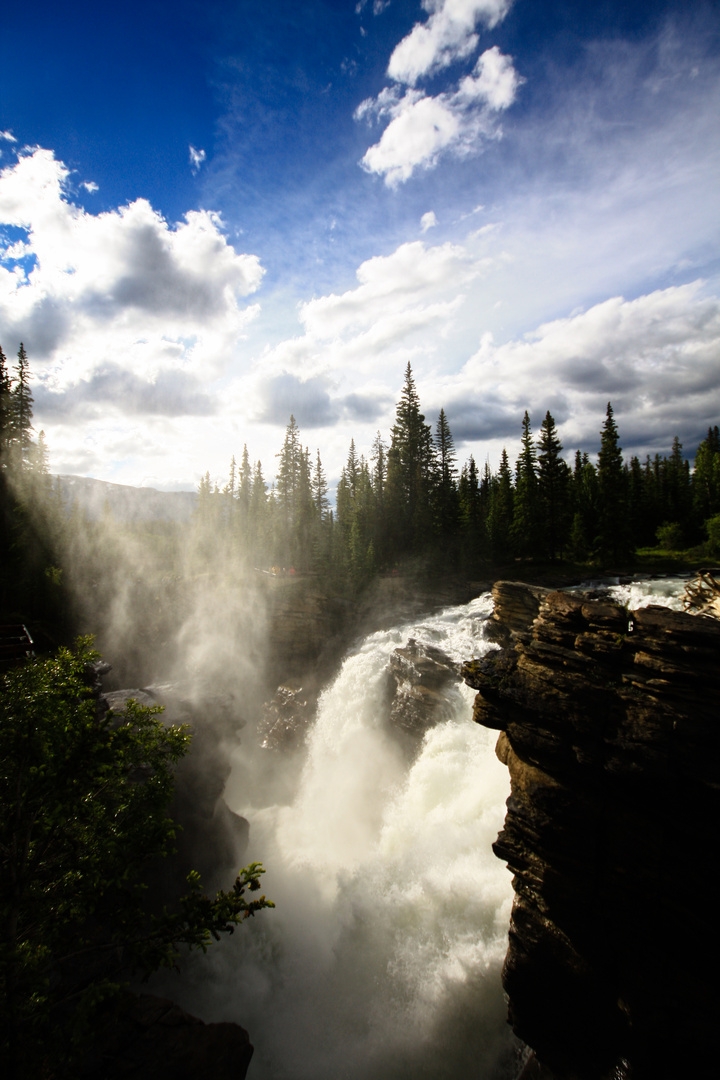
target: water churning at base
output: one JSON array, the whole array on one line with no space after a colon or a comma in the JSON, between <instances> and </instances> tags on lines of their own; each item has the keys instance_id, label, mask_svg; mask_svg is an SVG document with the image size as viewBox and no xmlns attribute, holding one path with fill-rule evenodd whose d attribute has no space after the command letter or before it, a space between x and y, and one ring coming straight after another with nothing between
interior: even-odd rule
<instances>
[{"instance_id":1,"label":"water churning at base","mask_svg":"<svg viewBox=\"0 0 720 1080\"><path fill-rule=\"evenodd\" d=\"M476 726L471 719L472 692L460 682L452 688L446 717L424 735L412 760L387 726L386 672L392 653L411 639L441 649L457 662L481 655L491 647L484 637L484 622L492 608L487 594L469 604L369 636L347 660L322 696L299 777L285 785L289 799L271 806L242 779L252 774L252 747L241 745L226 797L251 823L249 858L265 863L264 891L277 903L276 911L244 925L224 947L188 964L181 994L183 1004L205 1018L235 1020L248 1029L256 1051L248 1074L255 1080L368 1080L500 1078L517 1071L516 1049L506 1023L500 971L506 948L512 892L510 876L490 848L503 822L509 786L507 772L494 756L495 734Z\"/></svg>"}]
</instances>

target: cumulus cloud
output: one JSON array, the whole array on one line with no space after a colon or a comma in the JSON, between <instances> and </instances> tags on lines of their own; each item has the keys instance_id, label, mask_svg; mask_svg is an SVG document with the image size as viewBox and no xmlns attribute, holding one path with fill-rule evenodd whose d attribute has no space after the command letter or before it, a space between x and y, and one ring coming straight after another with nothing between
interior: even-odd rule
<instances>
[{"instance_id":1,"label":"cumulus cloud","mask_svg":"<svg viewBox=\"0 0 720 1080\"><path fill-rule=\"evenodd\" d=\"M434 211L430 211L422 215L421 222L421 232L425 233L428 230L437 226L438 222Z\"/></svg>"},{"instance_id":2,"label":"cumulus cloud","mask_svg":"<svg viewBox=\"0 0 720 1080\"><path fill-rule=\"evenodd\" d=\"M497 116L513 103L522 80L514 68L512 59L493 46L479 57L472 73L461 80L456 89L430 97L415 89L386 88L375 98L362 102L355 114L357 120L375 118L389 121L379 141L367 150L360 162L367 172L384 176L387 186L394 187L409 179L418 168L433 168L442 154L449 152L459 157L476 153L485 140L501 137Z\"/></svg>"},{"instance_id":3,"label":"cumulus cloud","mask_svg":"<svg viewBox=\"0 0 720 1080\"><path fill-rule=\"evenodd\" d=\"M416 324L419 313L430 308L436 309L443 293L452 292L451 303L455 305L459 291L484 269L484 265L476 260L462 247L449 242L429 248L420 240L401 245L389 256L377 256L363 262L357 270L358 287L341 294L332 294L312 300L300 306L299 317L307 333L316 339L336 339L354 330L372 328L376 333L385 324L396 324L400 333Z\"/></svg>"},{"instance_id":4,"label":"cumulus cloud","mask_svg":"<svg viewBox=\"0 0 720 1080\"><path fill-rule=\"evenodd\" d=\"M396 46L389 61L388 76L397 82L414 86L418 80L471 55L475 50L479 40L474 28L481 22L491 29L504 18L511 6L512 0L423 0L423 7L430 15L426 22L416 24L408 35Z\"/></svg>"},{"instance_id":5,"label":"cumulus cloud","mask_svg":"<svg viewBox=\"0 0 720 1080\"><path fill-rule=\"evenodd\" d=\"M200 397L190 408L190 379L200 375L209 381L226 366L259 308L242 302L259 288L264 271L257 256L237 253L225 238L220 216L205 210L188 212L183 221L171 226L145 199L95 215L72 203L68 193L69 170L48 150L38 149L21 154L16 163L0 172L0 221L20 231L23 239L0 245L0 320L9 339L23 340L49 392L58 394L74 386L79 407L90 389L102 397L115 379L117 403L137 412L142 395L150 412L163 412L158 395L165 394L168 409L183 414L198 408L207 411ZM117 364L128 374L126 384L119 386ZM174 389L166 372L180 372Z\"/></svg>"},{"instance_id":6,"label":"cumulus cloud","mask_svg":"<svg viewBox=\"0 0 720 1080\"><path fill-rule=\"evenodd\" d=\"M89 193L95 193L100 189L97 183L90 181L82 182L80 186L85 189Z\"/></svg>"},{"instance_id":7,"label":"cumulus cloud","mask_svg":"<svg viewBox=\"0 0 720 1080\"><path fill-rule=\"evenodd\" d=\"M658 290L630 301L616 296L577 314L548 322L520 338L496 345L488 332L449 390L445 405L455 436L470 442L490 439L517 440L523 409L528 409L536 429L548 408L554 415L567 449L579 447L595 452L607 401L612 400L625 448L651 445L655 437L666 441L677 433L690 446L720 414L720 300L703 296L701 282L689 285Z\"/></svg>"}]
</instances>

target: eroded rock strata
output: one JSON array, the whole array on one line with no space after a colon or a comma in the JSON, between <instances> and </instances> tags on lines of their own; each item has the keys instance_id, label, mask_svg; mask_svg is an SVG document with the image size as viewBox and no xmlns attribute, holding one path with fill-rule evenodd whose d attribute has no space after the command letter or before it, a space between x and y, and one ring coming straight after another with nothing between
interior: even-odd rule
<instances>
[{"instance_id":1,"label":"eroded rock strata","mask_svg":"<svg viewBox=\"0 0 720 1080\"><path fill-rule=\"evenodd\" d=\"M529 591L523 601L521 587L501 582L496 588L498 623L509 601L514 613L504 649L465 666L465 680L478 691L473 714L478 723L500 731L496 752L509 769L512 783L505 824L493 848L514 874L515 899L503 977L513 1029L534 1050L540 1064L558 1078L695 1076L713 1056L717 1013L717 919L712 898L719 815L720 667L720 622L653 606L632 613L613 603L565 593Z\"/></svg>"}]
</instances>

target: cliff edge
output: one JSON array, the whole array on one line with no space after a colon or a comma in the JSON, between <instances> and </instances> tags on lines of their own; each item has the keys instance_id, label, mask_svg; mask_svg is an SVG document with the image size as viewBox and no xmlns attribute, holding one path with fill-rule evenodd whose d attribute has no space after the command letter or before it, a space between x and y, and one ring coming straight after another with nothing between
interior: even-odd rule
<instances>
[{"instance_id":1,"label":"cliff edge","mask_svg":"<svg viewBox=\"0 0 720 1080\"><path fill-rule=\"evenodd\" d=\"M711 898L720 804L720 664L720 621L658 607L629 611L611 602L499 582L494 589L500 651L464 667L465 680L478 691L473 714L478 723L500 731L496 753L509 769L512 784L505 823L493 849L512 871L515 896L503 977L511 1026L536 1054L535 1076L552 1074L560 1080L694 1076L715 1056L718 921Z\"/></svg>"}]
</instances>

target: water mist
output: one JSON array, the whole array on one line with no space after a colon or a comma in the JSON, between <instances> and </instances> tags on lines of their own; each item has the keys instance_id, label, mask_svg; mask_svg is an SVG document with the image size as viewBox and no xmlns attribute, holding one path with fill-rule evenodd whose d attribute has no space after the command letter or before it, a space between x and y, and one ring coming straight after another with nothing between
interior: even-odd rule
<instances>
[{"instance_id":1,"label":"water mist","mask_svg":"<svg viewBox=\"0 0 720 1080\"><path fill-rule=\"evenodd\" d=\"M468 605L367 637L320 698L317 717L293 783L279 779L273 790L292 793L268 805L268 783L255 781L265 770L256 768L258 751L247 738L235 753L234 771L225 792L228 803L251 822L249 859L265 863L264 889L278 907L243 925L232 938L203 958L190 957L182 979L155 986L207 1020L235 1020L248 1029L256 1051L248 1074L255 1080L390 1080L512 1076L518 1071L517 1049L507 1025L499 974L506 949L512 890L509 874L490 850L504 817L509 778L494 754L495 737L471 722L472 692L459 681L452 689L446 718L428 731L411 760L387 726L386 672L391 653L411 639L438 647L459 662L490 649L482 631L492 603L487 595Z\"/></svg>"}]
</instances>

